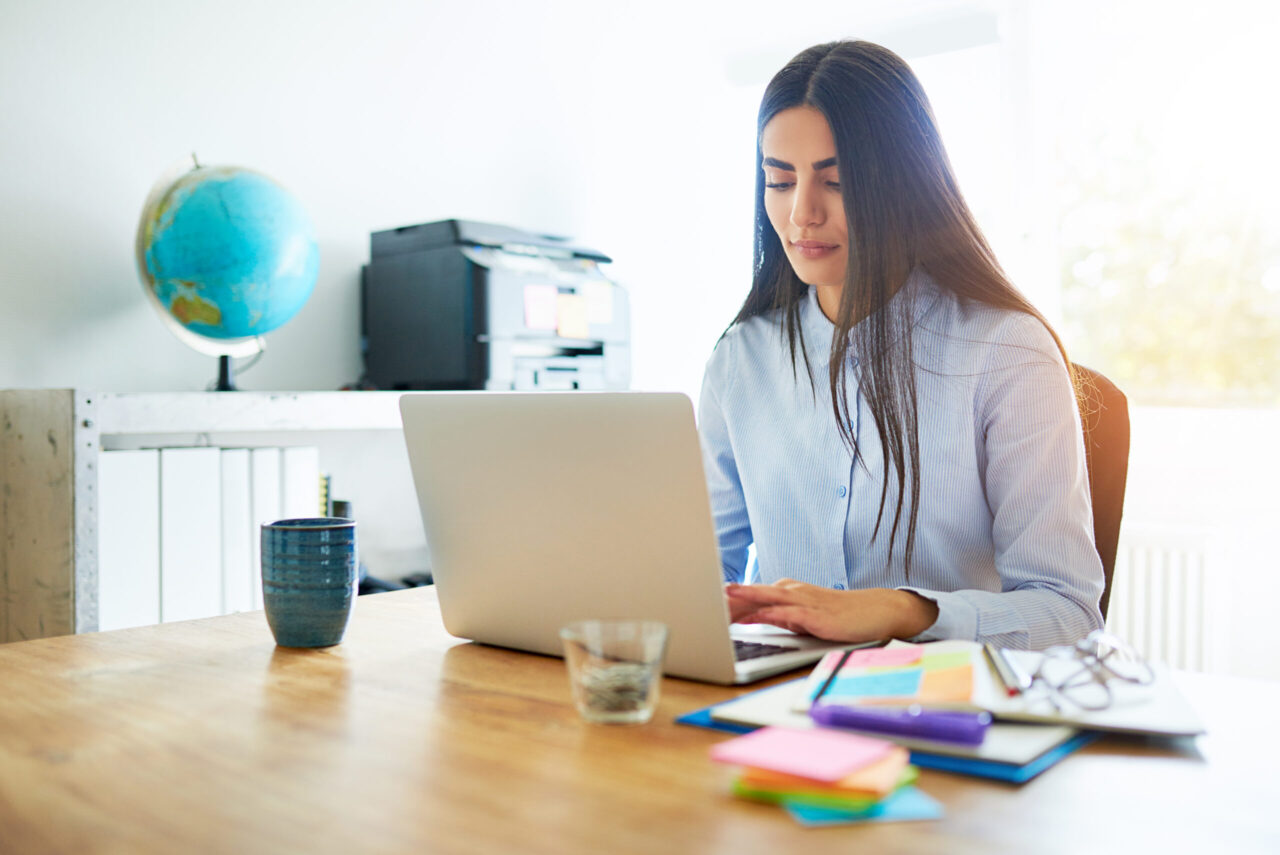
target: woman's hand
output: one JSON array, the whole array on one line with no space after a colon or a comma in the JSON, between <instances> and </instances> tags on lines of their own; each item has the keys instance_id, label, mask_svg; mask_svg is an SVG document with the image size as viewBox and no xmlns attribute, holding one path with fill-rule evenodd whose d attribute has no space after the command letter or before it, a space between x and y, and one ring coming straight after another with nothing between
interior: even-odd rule
<instances>
[{"instance_id":1,"label":"woman's hand","mask_svg":"<svg viewBox=\"0 0 1280 855\"><path fill-rule=\"evenodd\" d=\"M728 605L730 622L737 623L760 622L752 620L744 620L744 618L753 614L759 607L754 601L731 595L730 590L741 590L751 586L745 586L734 583L726 583L725 587L726 601Z\"/></svg>"},{"instance_id":2,"label":"woman's hand","mask_svg":"<svg viewBox=\"0 0 1280 855\"><path fill-rule=\"evenodd\" d=\"M937 621L938 609L934 602L910 592L882 588L842 591L812 585L784 578L770 585L726 585L731 621L738 623L764 623L829 640L856 643L914 637Z\"/></svg>"}]
</instances>

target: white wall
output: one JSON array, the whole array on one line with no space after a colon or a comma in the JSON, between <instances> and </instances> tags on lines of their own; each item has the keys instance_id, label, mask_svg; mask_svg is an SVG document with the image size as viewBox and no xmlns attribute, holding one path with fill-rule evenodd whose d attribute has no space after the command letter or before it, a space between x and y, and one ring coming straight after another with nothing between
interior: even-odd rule
<instances>
[{"instance_id":1,"label":"white wall","mask_svg":"<svg viewBox=\"0 0 1280 855\"><path fill-rule=\"evenodd\" d=\"M750 266L755 112L766 79L796 52L814 43L846 36L877 38L909 55L914 48L897 18L916 9L926 19L955 3L825 0L781 10L769 2L502 2L498 0L222 0L215 2L0 0L0 388L73 387L111 392L203 390L215 375L214 359L191 351L170 334L145 298L133 262L134 231L142 202L159 174L196 151L202 163L247 165L275 177L299 197L316 225L322 262L315 294L295 319L267 337L268 353L237 382L245 390L333 389L360 376L358 278L371 231L450 217L482 220L565 234L615 257L612 274L631 290L634 388L678 390L696 397L704 362L747 291ZM378 547L373 573L390 577L424 565L407 485L394 484L395 508L371 508L374 497L340 474L373 453L354 436L351 449L326 447L337 496L357 501L357 513L382 527L366 530L365 545ZM375 453L404 456L397 441Z\"/></svg>"},{"instance_id":2,"label":"white wall","mask_svg":"<svg viewBox=\"0 0 1280 855\"><path fill-rule=\"evenodd\" d=\"M1137 407L1131 410L1131 448L1120 545L1122 552L1130 542L1168 541L1170 549L1185 541L1203 548L1211 602L1193 606L1206 608L1211 624L1208 652L1210 669L1245 676L1280 679L1280 649L1274 642L1275 609L1280 597L1280 563L1274 545L1277 506L1275 485L1280 482L1280 455L1274 440L1280 433L1280 409L1249 410Z\"/></svg>"},{"instance_id":3,"label":"white wall","mask_svg":"<svg viewBox=\"0 0 1280 855\"><path fill-rule=\"evenodd\" d=\"M239 384L247 389L332 389L359 376L357 279L370 231L447 217L472 218L567 234L615 256L614 275L630 289L633 303L634 387L696 392L706 355L742 299L748 285L755 101L770 73L808 44L851 35L879 40L912 59L984 29L953 21L971 10L999 13L1007 37L1025 16L1024 0L822 0L818 2L579 2L264 0L93 2L0 0L0 387L74 387L115 391L196 390L213 379L214 364L171 337L144 298L131 257L137 214L147 191L166 166L196 150L204 163L246 164L274 176L301 198L316 224L323 259L316 293L296 319L268 337L268 354ZM1136 416L1129 520L1176 522L1187 515L1186 493L1235 495L1218 474L1170 472L1168 449L1151 449L1156 431ZM1241 624L1264 629L1274 594L1268 590ZM944 97L952 69L935 69L932 86ZM1034 274L1019 279L1034 292Z\"/></svg>"},{"instance_id":4,"label":"white wall","mask_svg":"<svg viewBox=\"0 0 1280 855\"><path fill-rule=\"evenodd\" d=\"M372 230L450 217L479 219L567 234L615 256L614 274L633 291L635 387L696 391L703 361L747 287L755 86L795 51L817 41L874 30L884 18L886 3L814 3L806 15L765 3L413 2L85 2L0 2L0 387L73 386L113 391L201 390L214 375L214 362L177 342L145 303L131 253L137 215L149 187L166 166L196 151L203 163L245 164L273 176L300 197L315 222L323 260L316 293L295 320L268 336L268 353L239 383L248 389L330 389L358 377L358 274Z\"/></svg>"}]
</instances>

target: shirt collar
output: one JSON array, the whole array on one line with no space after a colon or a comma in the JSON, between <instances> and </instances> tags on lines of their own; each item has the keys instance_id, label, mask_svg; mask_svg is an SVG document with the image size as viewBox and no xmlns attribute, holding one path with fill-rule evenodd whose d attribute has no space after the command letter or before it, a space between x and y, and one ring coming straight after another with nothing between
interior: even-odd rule
<instances>
[{"instance_id":1,"label":"shirt collar","mask_svg":"<svg viewBox=\"0 0 1280 855\"><path fill-rule=\"evenodd\" d=\"M817 298L816 288L810 285L799 312L804 342L811 364L818 367L826 366L829 362L835 327L823 312ZM910 300L912 304L912 327L917 327L941 296L940 289L930 276L918 268L912 271L903 287L890 298L885 310L896 312L903 301ZM856 358L851 329L850 356Z\"/></svg>"}]
</instances>

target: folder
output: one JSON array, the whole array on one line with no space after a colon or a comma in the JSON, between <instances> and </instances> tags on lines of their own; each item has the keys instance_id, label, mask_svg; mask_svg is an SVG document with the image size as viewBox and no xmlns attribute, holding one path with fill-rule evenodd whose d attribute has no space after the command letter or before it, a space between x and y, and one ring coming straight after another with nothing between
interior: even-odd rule
<instances>
[{"instance_id":1,"label":"folder","mask_svg":"<svg viewBox=\"0 0 1280 855\"><path fill-rule=\"evenodd\" d=\"M221 523L221 453L219 448L200 447L196 448L165 448L160 451L160 537L161 621L166 622L216 616L221 613L222 602Z\"/></svg>"},{"instance_id":2,"label":"folder","mask_svg":"<svg viewBox=\"0 0 1280 855\"><path fill-rule=\"evenodd\" d=\"M281 519L281 449L270 447L252 449L250 456L251 502L251 522L252 566L250 570L250 582L253 595L253 608L263 609L260 544L260 526Z\"/></svg>"},{"instance_id":3,"label":"folder","mask_svg":"<svg viewBox=\"0 0 1280 855\"><path fill-rule=\"evenodd\" d=\"M323 516L320 506L320 469L318 448L313 446L282 447L280 464L281 486L281 498L280 519Z\"/></svg>"},{"instance_id":4,"label":"folder","mask_svg":"<svg viewBox=\"0 0 1280 855\"><path fill-rule=\"evenodd\" d=\"M99 456L98 582L99 630L112 630L160 623L160 510L159 451L151 450L104 451Z\"/></svg>"},{"instance_id":5,"label":"folder","mask_svg":"<svg viewBox=\"0 0 1280 855\"><path fill-rule=\"evenodd\" d=\"M221 450L221 502L223 613L228 614L254 610L254 601L252 572L254 556L258 548L253 536L251 498L250 453L248 449L228 449Z\"/></svg>"}]
</instances>

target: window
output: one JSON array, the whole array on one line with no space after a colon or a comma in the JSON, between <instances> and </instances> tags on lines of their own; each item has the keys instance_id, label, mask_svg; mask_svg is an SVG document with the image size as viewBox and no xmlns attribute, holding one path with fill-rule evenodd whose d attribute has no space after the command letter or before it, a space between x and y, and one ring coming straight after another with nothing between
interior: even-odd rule
<instances>
[{"instance_id":1,"label":"window","mask_svg":"<svg viewBox=\"0 0 1280 855\"><path fill-rule=\"evenodd\" d=\"M1045 142L1052 146L1056 171L1057 235L1065 333L1077 358L1106 371L1139 405L1271 407L1280 404L1280 181L1274 149L1279 125L1261 82L1280 79L1280 62L1263 38L1280 20L1273 11L1269 27L1249 7L1216 4L1170 14L1164 5L1130 2L1044 3L1036 29L1037 96L1057 106L1045 119Z\"/></svg>"}]
</instances>

